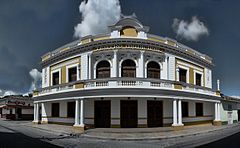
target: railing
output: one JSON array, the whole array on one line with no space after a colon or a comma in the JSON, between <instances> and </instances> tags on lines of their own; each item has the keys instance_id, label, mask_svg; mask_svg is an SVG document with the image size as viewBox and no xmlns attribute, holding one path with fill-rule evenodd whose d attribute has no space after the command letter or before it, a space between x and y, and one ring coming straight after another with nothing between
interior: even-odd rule
<instances>
[{"instance_id":1,"label":"railing","mask_svg":"<svg viewBox=\"0 0 240 148\"><path fill-rule=\"evenodd\" d=\"M188 91L196 93L201 93L213 95L217 94L212 89L200 86L174 81L158 79L140 78L126 78L120 77L122 78L113 78L101 79L83 80L64 84L48 87L40 89L38 94L41 95L50 94L48 93L62 92L71 90L88 89L111 88L143 88L150 89L148 88L155 89L166 89L173 90Z\"/></svg>"}]
</instances>

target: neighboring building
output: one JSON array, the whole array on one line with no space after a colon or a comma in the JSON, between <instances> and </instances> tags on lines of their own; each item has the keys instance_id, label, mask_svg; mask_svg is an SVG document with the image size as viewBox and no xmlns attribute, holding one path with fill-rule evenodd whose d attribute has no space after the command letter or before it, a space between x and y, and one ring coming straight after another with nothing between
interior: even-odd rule
<instances>
[{"instance_id":1,"label":"neighboring building","mask_svg":"<svg viewBox=\"0 0 240 148\"><path fill-rule=\"evenodd\" d=\"M221 102L222 102L221 111L221 120L223 124L232 124L238 122L240 119L240 99L235 97L233 97L222 95L223 99Z\"/></svg>"},{"instance_id":2,"label":"neighboring building","mask_svg":"<svg viewBox=\"0 0 240 148\"><path fill-rule=\"evenodd\" d=\"M33 118L33 101L31 97L24 96L18 95L13 95L9 96L6 96L0 99L0 117L2 118L14 120L32 120Z\"/></svg>"},{"instance_id":3,"label":"neighboring building","mask_svg":"<svg viewBox=\"0 0 240 148\"><path fill-rule=\"evenodd\" d=\"M176 129L182 128L185 125L208 123L221 124L220 107L222 99L219 92L212 91L212 69L213 67L212 58L180 43L172 39L151 34L148 33L149 27L143 26L135 17L129 16L123 18L114 25L109 27L110 32L106 34L93 36L87 36L66 45L44 55L41 62L42 68L42 89L34 92L34 123L62 123L71 124L77 127L102 127L106 128L113 127L133 128L138 127L153 127L172 126Z\"/></svg>"}]
</instances>

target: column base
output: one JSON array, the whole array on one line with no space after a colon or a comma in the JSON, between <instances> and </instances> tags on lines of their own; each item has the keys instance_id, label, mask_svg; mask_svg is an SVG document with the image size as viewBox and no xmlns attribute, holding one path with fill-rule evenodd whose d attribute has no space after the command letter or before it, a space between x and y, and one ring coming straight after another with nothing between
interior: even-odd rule
<instances>
[{"instance_id":1,"label":"column base","mask_svg":"<svg viewBox=\"0 0 240 148\"><path fill-rule=\"evenodd\" d=\"M174 131L183 130L184 129L184 125L182 124L180 125L172 125L172 127Z\"/></svg>"},{"instance_id":2,"label":"column base","mask_svg":"<svg viewBox=\"0 0 240 148\"><path fill-rule=\"evenodd\" d=\"M221 126L222 124L222 122L220 121L213 121L213 125L216 126Z\"/></svg>"},{"instance_id":3,"label":"column base","mask_svg":"<svg viewBox=\"0 0 240 148\"><path fill-rule=\"evenodd\" d=\"M81 133L84 133L85 129L85 126L83 125L73 125L73 132L75 133L79 133L77 134Z\"/></svg>"},{"instance_id":4,"label":"column base","mask_svg":"<svg viewBox=\"0 0 240 148\"><path fill-rule=\"evenodd\" d=\"M40 124L42 122L38 121L32 121L33 124Z\"/></svg>"},{"instance_id":5,"label":"column base","mask_svg":"<svg viewBox=\"0 0 240 148\"><path fill-rule=\"evenodd\" d=\"M48 121L41 121L41 124L48 124Z\"/></svg>"}]
</instances>

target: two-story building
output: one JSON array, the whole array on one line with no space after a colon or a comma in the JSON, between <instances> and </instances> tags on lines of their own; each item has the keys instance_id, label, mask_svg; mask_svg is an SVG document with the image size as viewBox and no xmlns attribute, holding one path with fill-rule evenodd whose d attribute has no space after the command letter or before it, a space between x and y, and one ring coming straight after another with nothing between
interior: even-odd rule
<instances>
[{"instance_id":1,"label":"two-story building","mask_svg":"<svg viewBox=\"0 0 240 148\"><path fill-rule=\"evenodd\" d=\"M9 96L5 96L1 98L0 99L0 118L14 120L33 120L33 101L31 97L29 96L15 95L11 95Z\"/></svg>"},{"instance_id":2,"label":"two-story building","mask_svg":"<svg viewBox=\"0 0 240 148\"><path fill-rule=\"evenodd\" d=\"M44 55L41 62L42 70L42 88L34 93L34 123L61 123L70 124L79 128L87 127L104 128L117 127L126 128L171 126L177 129L181 128L186 125L205 123L213 123L217 125L221 124L220 118L220 109L221 99L220 92L212 91L212 71L213 65L212 58L180 43L172 39L155 35L149 33L149 27L145 26L134 17L128 16L121 19L114 25L109 27L109 33L93 36L87 36L66 45Z\"/></svg>"}]
</instances>

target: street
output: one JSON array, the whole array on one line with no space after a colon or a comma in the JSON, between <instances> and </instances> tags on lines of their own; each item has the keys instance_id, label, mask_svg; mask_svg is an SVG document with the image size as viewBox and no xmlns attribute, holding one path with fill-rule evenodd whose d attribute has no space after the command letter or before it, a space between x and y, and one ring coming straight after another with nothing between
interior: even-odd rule
<instances>
[{"instance_id":1,"label":"street","mask_svg":"<svg viewBox=\"0 0 240 148\"><path fill-rule=\"evenodd\" d=\"M239 148L240 133L237 133L233 135L226 138L224 138L220 140L204 145L199 147L200 148L213 148L228 147L235 148Z\"/></svg>"},{"instance_id":2,"label":"street","mask_svg":"<svg viewBox=\"0 0 240 148\"><path fill-rule=\"evenodd\" d=\"M59 146L55 146L46 142L41 141L41 140L36 138L32 138L23 134L10 129L6 127L0 125L0 147L3 148L19 147L20 148L31 148L29 147L40 148L42 147L47 148L56 148Z\"/></svg>"},{"instance_id":3,"label":"street","mask_svg":"<svg viewBox=\"0 0 240 148\"><path fill-rule=\"evenodd\" d=\"M231 147L237 147L238 139L240 139L240 132L239 134L240 128L227 128L229 129L214 132L210 132L193 136L189 136L174 138L163 139L153 140L141 140L137 141L131 140L128 141L124 140L107 140L91 138L84 137L80 135L76 135L62 134L50 131L48 131L28 126L26 126L30 124L30 121L8 121L0 120L0 148L17 147L31 148L33 147L38 148L42 147L47 148L55 148L59 147L78 148L78 147L85 148L125 148L129 147L134 148L145 148L174 147L196 147L203 144L200 148L216 147L224 147L229 146L229 143L231 143ZM216 142L212 142L234 133L237 133L234 135ZM214 143L206 144L210 142Z\"/></svg>"}]
</instances>

